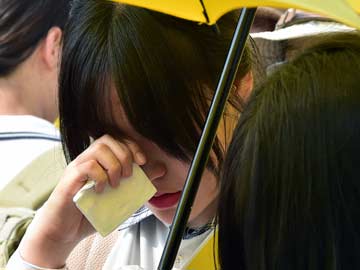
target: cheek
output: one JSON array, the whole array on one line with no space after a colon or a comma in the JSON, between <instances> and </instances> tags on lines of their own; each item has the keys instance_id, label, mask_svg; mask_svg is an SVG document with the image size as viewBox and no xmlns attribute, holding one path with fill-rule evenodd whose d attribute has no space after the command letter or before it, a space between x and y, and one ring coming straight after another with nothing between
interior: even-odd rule
<instances>
[{"instance_id":1,"label":"cheek","mask_svg":"<svg viewBox=\"0 0 360 270\"><path fill-rule=\"evenodd\" d=\"M218 190L217 179L212 173L206 172L204 174L197 193L194 204L194 208L196 208L200 210L200 211L205 208L214 201L218 194Z\"/></svg>"},{"instance_id":2,"label":"cheek","mask_svg":"<svg viewBox=\"0 0 360 270\"><path fill-rule=\"evenodd\" d=\"M187 177L190 165L190 164L180 161L172 157L167 156L166 158L163 158L163 162L165 163L168 170L167 171L167 179L178 186L181 187L184 185Z\"/></svg>"},{"instance_id":3,"label":"cheek","mask_svg":"<svg viewBox=\"0 0 360 270\"><path fill-rule=\"evenodd\" d=\"M214 174L209 171L210 170L205 170L202 177L198 192L196 197L203 197L202 200L203 201L208 199L204 196L210 196L209 200L212 200L214 196L216 196L218 192L218 188L217 179ZM177 179L178 184L184 185L189 172L190 164L189 164L176 160L176 161L172 163L172 167L173 171L177 176L177 177L173 179Z\"/></svg>"},{"instance_id":4,"label":"cheek","mask_svg":"<svg viewBox=\"0 0 360 270\"><path fill-rule=\"evenodd\" d=\"M218 186L217 179L214 174L213 174L208 171L206 171L203 175L203 176L199 189L203 194L207 194L208 195L212 198L218 194Z\"/></svg>"}]
</instances>

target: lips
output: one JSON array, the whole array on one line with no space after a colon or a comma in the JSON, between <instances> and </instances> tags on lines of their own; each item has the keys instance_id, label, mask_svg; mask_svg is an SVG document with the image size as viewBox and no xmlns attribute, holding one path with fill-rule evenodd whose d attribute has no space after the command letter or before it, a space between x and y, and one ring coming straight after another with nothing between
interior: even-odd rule
<instances>
[{"instance_id":1,"label":"lips","mask_svg":"<svg viewBox=\"0 0 360 270\"><path fill-rule=\"evenodd\" d=\"M161 193L157 192L153 197L159 197L167 193Z\"/></svg>"},{"instance_id":2,"label":"lips","mask_svg":"<svg viewBox=\"0 0 360 270\"><path fill-rule=\"evenodd\" d=\"M173 193L156 193L149 201L150 204L155 207L160 209L164 209L169 208L177 204L181 196L181 191Z\"/></svg>"}]
</instances>

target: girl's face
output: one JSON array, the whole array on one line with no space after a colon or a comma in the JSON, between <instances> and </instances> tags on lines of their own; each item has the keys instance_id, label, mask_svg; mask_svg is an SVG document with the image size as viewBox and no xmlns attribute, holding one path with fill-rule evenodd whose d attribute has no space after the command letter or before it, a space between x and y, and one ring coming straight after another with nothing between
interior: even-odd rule
<instances>
[{"instance_id":1,"label":"girl's face","mask_svg":"<svg viewBox=\"0 0 360 270\"><path fill-rule=\"evenodd\" d=\"M117 126L124 132L127 137L132 139L142 150L146 157L147 162L142 168L157 189L157 193L148 201L147 206L154 214L158 219L167 224L171 224L180 198L190 165L171 156L158 147L155 143L142 136L133 129L128 120L118 99L114 95L112 101L113 113ZM216 198L218 193L216 176L208 170L205 170L199 188L188 222L188 226L195 228L205 224L213 219L216 210L217 204Z\"/></svg>"}]
</instances>

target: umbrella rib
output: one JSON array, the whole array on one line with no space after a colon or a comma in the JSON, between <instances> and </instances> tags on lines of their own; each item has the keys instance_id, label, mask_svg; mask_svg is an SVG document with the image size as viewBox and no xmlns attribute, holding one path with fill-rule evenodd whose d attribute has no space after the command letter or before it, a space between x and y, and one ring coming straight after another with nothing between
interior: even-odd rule
<instances>
[{"instance_id":1,"label":"umbrella rib","mask_svg":"<svg viewBox=\"0 0 360 270\"><path fill-rule=\"evenodd\" d=\"M203 0L199 0L203 9L203 13L206 20L206 22L208 25L210 21L209 18L207 11L203 2Z\"/></svg>"}]
</instances>

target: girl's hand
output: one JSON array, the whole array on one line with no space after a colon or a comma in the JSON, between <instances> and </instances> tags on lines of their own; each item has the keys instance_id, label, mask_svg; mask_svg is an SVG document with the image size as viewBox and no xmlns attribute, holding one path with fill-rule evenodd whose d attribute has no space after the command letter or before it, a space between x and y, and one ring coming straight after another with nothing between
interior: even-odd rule
<instances>
[{"instance_id":1,"label":"girl's hand","mask_svg":"<svg viewBox=\"0 0 360 270\"><path fill-rule=\"evenodd\" d=\"M73 202L73 197L89 179L97 181L95 187L96 192L102 192L107 184L113 187L119 186L122 178L128 177L132 175L132 163L134 162L143 166L146 161L144 154L136 144L128 141L122 142L117 141L108 135L104 135L92 143L87 149L68 165L59 183L52 193L48 200L38 212L28 229L19 247L20 253L24 260L36 265L51 268L58 268L65 264L66 259L74 247L85 237L94 232L94 230L91 225L81 213Z\"/></svg>"}]
</instances>

